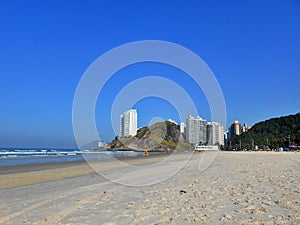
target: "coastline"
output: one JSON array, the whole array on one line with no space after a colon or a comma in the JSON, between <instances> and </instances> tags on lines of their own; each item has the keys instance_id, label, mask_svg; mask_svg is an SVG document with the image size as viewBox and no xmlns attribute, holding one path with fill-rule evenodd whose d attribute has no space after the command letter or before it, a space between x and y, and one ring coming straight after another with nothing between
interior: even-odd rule
<instances>
[{"instance_id":1,"label":"coastline","mask_svg":"<svg viewBox=\"0 0 300 225\"><path fill-rule=\"evenodd\" d=\"M91 174L96 173L89 163L97 162L98 163L102 163L103 167L107 166L114 162L113 158L125 163L129 163L137 161L145 162L153 160L158 161L164 160L167 155L163 153L161 154L151 155L151 157L146 157L142 155L132 156L118 156L110 158L102 158L98 160L89 160L89 162L84 160L76 161L54 162L34 164L18 165L1 166L0 175L0 189L8 188L25 185L36 184L49 181L79 176L87 174Z\"/></svg>"},{"instance_id":2,"label":"coastline","mask_svg":"<svg viewBox=\"0 0 300 225\"><path fill-rule=\"evenodd\" d=\"M80 161L60 162L55 162L43 163L35 164L15 165L1 166L0 175L5 175L19 173L35 172L38 171L53 169L61 169L74 166L80 166L87 165L87 163L85 161L81 160Z\"/></svg>"},{"instance_id":3,"label":"coastline","mask_svg":"<svg viewBox=\"0 0 300 225\"><path fill-rule=\"evenodd\" d=\"M299 177L300 163L300 153L276 152L224 152L220 151L210 167L201 173L198 169L203 153L195 153L190 161L177 173L166 181L143 187L133 187L116 184L96 174L86 163L78 162L34 166L35 168L26 167L23 171L17 167L11 168L15 173L0 176L1 184L15 180L15 176L23 177L27 175L30 180L34 175L39 178L52 178L46 181L40 180L36 183L25 183L0 190L1 201L0 206L0 224L133 224L275 224L300 224L300 181ZM164 158L164 155L159 157L144 157L121 161L129 164L144 165L156 162ZM122 166L113 168L111 161L101 165L101 170L109 172L113 170L122 176L125 170ZM177 154L178 159L184 158L186 154ZM151 176L153 171L148 171L144 176ZM54 176L61 175L66 176L58 178ZM128 179L136 179L135 175ZM5 181L3 176L7 176Z\"/></svg>"}]
</instances>

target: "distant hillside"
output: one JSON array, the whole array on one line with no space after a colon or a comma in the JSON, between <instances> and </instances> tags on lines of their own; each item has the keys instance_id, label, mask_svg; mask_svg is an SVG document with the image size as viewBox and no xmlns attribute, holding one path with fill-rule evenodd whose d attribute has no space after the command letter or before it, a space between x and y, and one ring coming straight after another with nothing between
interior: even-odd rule
<instances>
[{"instance_id":1,"label":"distant hillside","mask_svg":"<svg viewBox=\"0 0 300 225\"><path fill-rule=\"evenodd\" d=\"M193 149L192 145L183 142L183 138L180 133L179 129L177 125L169 121L156 123L148 127L144 127L138 130L136 136L127 138L119 138L117 137L109 144L111 149L124 149L143 150L146 148L150 150L164 151L177 149L178 150L184 150Z\"/></svg>"},{"instance_id":2,"label":"distant hillside","mask_svg":"<svg viewBox=\"0 0 300 225\"><path fill-rule=\"evenodd\" d=\"M292 145L300 145L300 113L299 113L295 115L284 116L284 117L270 119L256 124L246 133L245 133L240 136L235 136L231 138L231 146L235 147L240 145L240 139L242 144L242 148L252 149L252 139L254 144L260 146L264 146L268 145L271 148L288 147L289 143Z\"/></svg>"}]
</instances>

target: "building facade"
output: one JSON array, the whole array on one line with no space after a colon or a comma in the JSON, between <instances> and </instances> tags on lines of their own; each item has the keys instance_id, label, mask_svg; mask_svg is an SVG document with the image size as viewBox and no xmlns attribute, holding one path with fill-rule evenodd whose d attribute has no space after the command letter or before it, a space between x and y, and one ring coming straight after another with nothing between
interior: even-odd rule
<instances>
[{"instance_id":1,"label":"building facade","mask_svg":"<svg viewBox=\"0 0 300 225\"><path fill-rule=\"evenodd\" d=\"M242 132L241 127L241 123L238 121L234 121L232 125L230 126L229 133L229 139L234 135L241 135L241 130Z\"/></svg>"},{"instance_id":2,"label":"building facade","mask_svg":"<svg viewBox=\"0 0 300 225\"><path fill-rule=\"evenodd\" d=\"M132 109L125 111L121 114L120 119L120 137L124 137L135 136L137 133L137 112L135 109Z\"/></svg>"},{"instance_id":3,"label":"building facade","mask_svg":"<svg viewBox=\"0 0 300 225\"><path fill-rule=\"evenodd\" d=\"M186 120L186 141L194 145L201 145L206 144L207 140L207 125L206 120L205 120L198 116L195 118L190 115Z\"/></svg>"},{"instance_id":4,"label":"building facade","mask_svg":"<svg viewBox=\"0 0 300 225\"><path fill-rule=\"evenodd\" d=\"M185 125L182 121L180 124L180 132L181 134L185 134Z\"/></svg>"},{"instance_id":5,"label":"building facade","mask_svg":"<svg viewBox=\"0 0 300 225\"><path fill-rule=\"evenodd\" d=\"M224 146L224 127L218 122L208 122L207 125L207 144L210 145L219 145Z\"/></svg>"},{"instance_id":6,"label":"building facade","mask_svg":"<svg viewBox=\"0 0 300 225\"><path fill-rule=\"evenodd\" d=\"M228 145L229 137L229 131L225 131L227 132L224 132L224 144L227 145Z\"/></svg>"},{"instance_id":7,"label":"building facade","mask_svg":"<svg viewBox=\"0 0 300 225\"><path fill-rule=\"evenodd\" d=\"M242 126L242 131L243 133L247 132L252 128L246 124L248 123L244 123L243 128Z\"/></svg>"}]
</instances>

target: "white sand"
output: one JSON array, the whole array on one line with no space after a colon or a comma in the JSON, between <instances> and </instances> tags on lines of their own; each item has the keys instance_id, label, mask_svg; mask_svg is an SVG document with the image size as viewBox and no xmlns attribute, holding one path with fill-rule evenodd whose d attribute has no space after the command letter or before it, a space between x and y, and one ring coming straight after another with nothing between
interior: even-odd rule
<instances>
[{"instance_id":1,"label":"white sand","mask_svg":"<svg viewBox=\"0 0 300 225\"><path fill-rule=\"evenodd\" d=\"M0 189L0 223L5 224L300 224L300 153L272 153L262 152L240 153L220 152L209 168L203 172L198 172L200 155L196 154L188 164L174 176L164 182L144 187L130 187L116 184L106 180L95 173L89 173L87 168L75 167L85 171L66 176L53 176L53 171L57 174L62 173L65 169L41 171L36 174L28 173L35 182L25 182L26 185ZM0 180L2 184L18 178L17 173L9 176L1 175ZM37 183L32 176L42 176L50 176L51 180L44 178L42 183ZM113 168L121 174L125 168ZM147 171L147 176L151 176L151 172ZM140 159L139 164L143 164L143 159ZM26 178L26 172L21 176ZM66 171L70 172L70 166ZM17 185L21 185L20 181Z\"/></svg>"}]
</instances>

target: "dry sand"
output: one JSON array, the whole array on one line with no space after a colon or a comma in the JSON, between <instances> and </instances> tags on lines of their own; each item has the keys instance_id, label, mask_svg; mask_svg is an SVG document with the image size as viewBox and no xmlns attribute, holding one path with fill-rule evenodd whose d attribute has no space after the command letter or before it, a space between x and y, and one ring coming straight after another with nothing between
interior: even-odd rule
<instances>
[{"instance_id":1,"label":"dry sand","mask_svg":"<svg viewBox=\"0 0 300 225\"><path fill-rule=\"evenodd\" d=\"M195 154L188 164L174 176L163 182L144 187L130 187L113 183L100 176L84 163L70 164L53 164L45 166L18 167L2 168L0 175L0 224L300 224L300 153L246 152L220 152L208 169L202 172L198 171L201 154ZM102 172L114 171L121 175L127 168L106 161L100 168ZM159 157L155 158L151 158L131 160L129 164L140 165L158 161ZM145 176L150 176L157 171L146 171ZM185 155L178 155L177 160L184 159Z\"/></svg>"}]
</instances>

